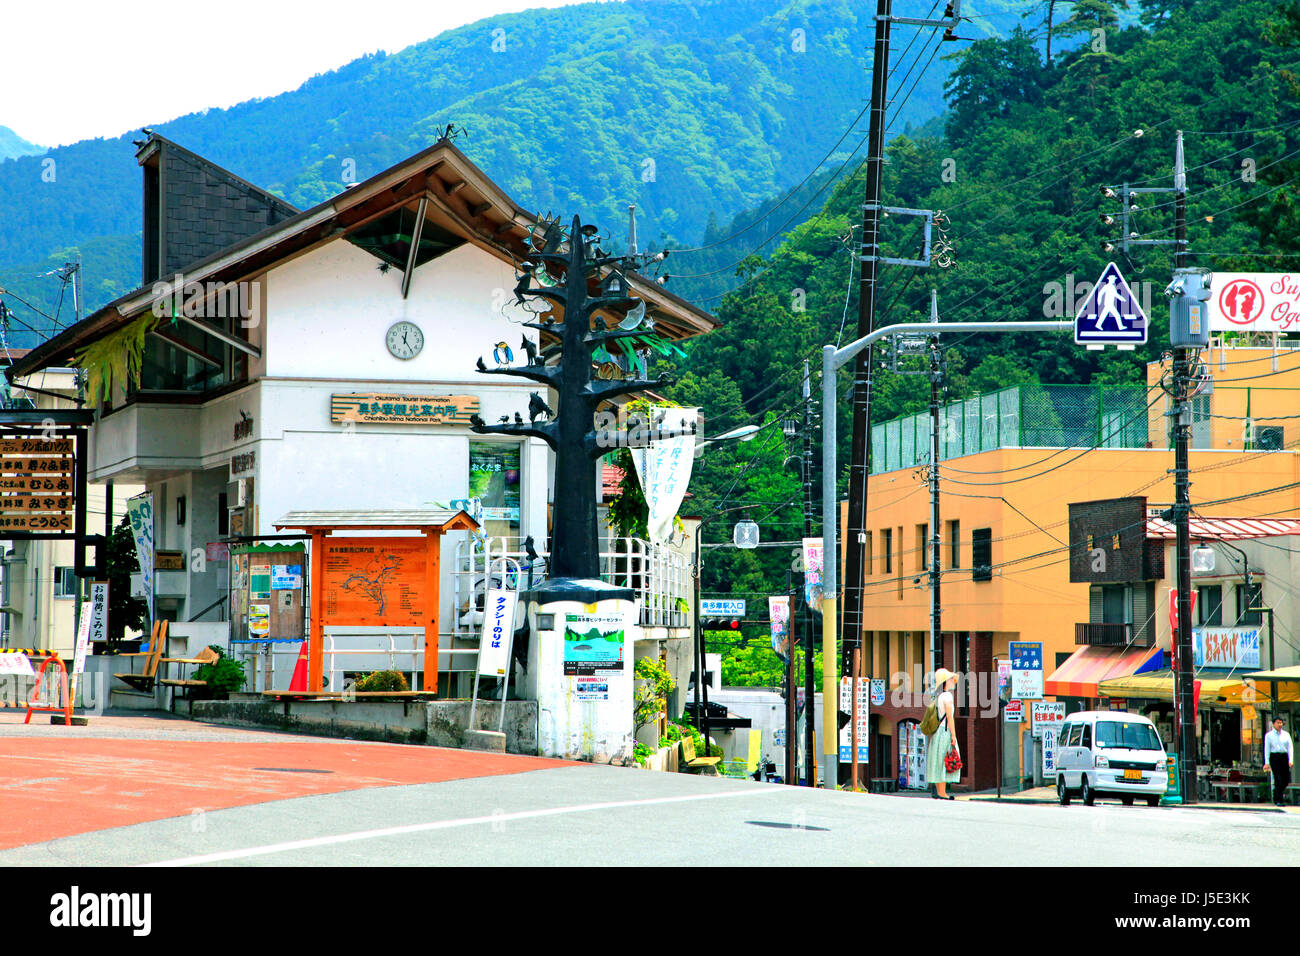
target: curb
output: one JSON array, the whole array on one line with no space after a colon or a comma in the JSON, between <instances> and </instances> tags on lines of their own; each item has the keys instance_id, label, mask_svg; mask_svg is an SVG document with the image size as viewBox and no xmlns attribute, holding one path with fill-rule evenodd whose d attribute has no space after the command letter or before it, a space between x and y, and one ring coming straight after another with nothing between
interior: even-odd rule
<instances>
[{"instance_id":1,"label":"curb","mask_svg":"<svg viewBox=\"0 0 1300 956\"><path fill-rule=\"evenodd\" d=\"M1170 806L1183 809L1204 810L1208 811L1289 813L1288 808L1275 806L1270 804L1216 804L1198 803L1190 805L1179 804ZM1057 805L1058 800L1030 797L1007 797L970 796L957 798L969 802L987 802L997 804L1017 803L1022 804Z\"/></svg>"}]
</instances>

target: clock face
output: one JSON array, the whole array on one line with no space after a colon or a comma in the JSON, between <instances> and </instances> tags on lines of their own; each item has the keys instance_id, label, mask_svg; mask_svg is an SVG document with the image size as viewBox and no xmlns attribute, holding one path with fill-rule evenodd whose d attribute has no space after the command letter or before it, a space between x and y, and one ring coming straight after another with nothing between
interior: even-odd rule
<instances>
[{"instance_id":1,"label":"clock face","mask_svg":"<svg viewBox=\"0 0 1300 956\"><path fill-rule=\"evenodd\" d=\"M410 359L415 357L422 349L424 345L424 336L419 327L410 322L402 321L391 326L386 335L386 345L391 354L400 359Z\"/></svg>"}]
</instances>

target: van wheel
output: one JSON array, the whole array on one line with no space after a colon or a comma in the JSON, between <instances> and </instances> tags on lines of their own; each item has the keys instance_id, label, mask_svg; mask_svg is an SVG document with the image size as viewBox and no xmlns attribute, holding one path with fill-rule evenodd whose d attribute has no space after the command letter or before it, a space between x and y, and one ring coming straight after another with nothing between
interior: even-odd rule
<instances>
[{"instance_id":1,"label":"van wheel","mask_svg":"<svg viewBox=\"0 0 1300 956\"><path fill-rule=\"evenodd\" d=\"M1157 796L1147 796L1147 805L1150 807L1159 807L1161 798Z\"/></svg>"},{"instance_id":2,"label":"van wheel","mask_svg":"<svg viewBox=\"0 0 1300 956\"><path fill-rule=\"evenodd\" d=\"M1058 774L1057 791L1060 806L1068 806L1070 803L1070 792L1065 783L1064 773Z\"/></svg>"},{"instance_id":3,"label":"van wheel","mask_svg":"<svg viewBox=\"0 0 1300 956\"><path fill-rule=\"evenodd\" d=\"M1122 805L1127 806L1132 806L1134 802L1134 798L1130 796L1128 797L1121 797L1121 801Z\"/></svg>"},{"instance_id":4,"label":"van wheel","mask_svg":"<svg viewBox=\"0 0 1300 956\"><path fill-rule=\"evenodd\" d=\"M1095 797L1095 793L1089 785L1086 773L1081 776L1080 797L1085 806L1090 806L1094 805Z\"/></svg>"}]
</instances>

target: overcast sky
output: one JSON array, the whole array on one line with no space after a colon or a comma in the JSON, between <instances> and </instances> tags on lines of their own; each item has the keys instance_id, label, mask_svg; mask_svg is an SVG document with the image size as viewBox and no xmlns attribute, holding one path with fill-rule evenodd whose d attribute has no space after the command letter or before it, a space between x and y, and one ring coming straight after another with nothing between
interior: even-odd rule
<instances>
[{"instance_id":1,"label":"overcast sky","mask_svg":"<svg viewBox=\"0 0 1300 956\"><path fill-rule=\"evenodd\" d=\"M63 0L59 4L6 3L0 15L0 125L41 146L55 146L89 138L120 135L148 123L159 123L202 109L227 107L250 98L272 96L294 88L315 74L330 71L362 55L382 49L390 53L456 27L499 13L569 5L578 0L389 0L379 4L346 0L317 4L279 0L220 0L216 5L173 0Z\"/></svg>"}]
</instances>

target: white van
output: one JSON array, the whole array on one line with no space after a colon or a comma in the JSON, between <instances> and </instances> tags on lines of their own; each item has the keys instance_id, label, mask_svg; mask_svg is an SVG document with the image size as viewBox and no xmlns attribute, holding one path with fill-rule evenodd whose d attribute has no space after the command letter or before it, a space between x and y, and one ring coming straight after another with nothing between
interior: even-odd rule
<instances>
[{"instance_id":1,"label":"white van","mask_svg":"<svg viewBox=\"0 0 1300 956\"><path fill-rule=\"evenodd\" d=\"M1108 711L1089 711L1068 715L1061 726L1057 740L1057 791L1060 805L1068 805L1072 796L1077 794L1085 805L1092 805L1098 794L1118 797L1124 805L1131 805L1136 797L1143 797L1151 807L1158 805L1167 788L1167 768L1166 755L1155 726L1147 718L1126 712Z\"/></svg>"}]
</instances>

